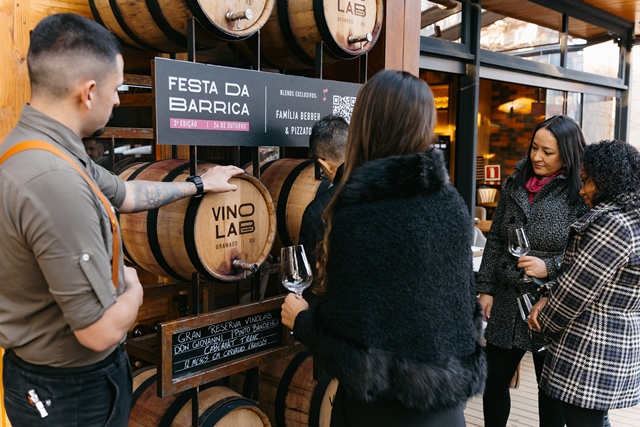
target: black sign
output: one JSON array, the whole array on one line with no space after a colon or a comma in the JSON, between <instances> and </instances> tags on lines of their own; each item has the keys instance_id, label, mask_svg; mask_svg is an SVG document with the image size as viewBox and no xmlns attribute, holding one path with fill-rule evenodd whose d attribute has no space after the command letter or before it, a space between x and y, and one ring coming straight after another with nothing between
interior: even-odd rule
<instances>
[{"instance_id":1,"label":"black sign","mask_svg":"<svg viewBox=\"0 0 640 427\"><path fill-rule=\"evenodd\" d=\"M155 101L158 144L174 145L229 146L307 146L312 125L321 118L329 114L340 115L349 121L360 85L356 84L232 68L175 60L155 58Z\"/></svg>"},{"instance_id":2,"label":"black sign","mask_svg":"<svg viewBox=\"0 0 640 427\"><path fill-rule=\"evenodd\" d=\"M177 333L172 336L172 377L176 378L194 372L201 371L226 362L282 345L282 329L279 308L262 313L254 314L240 318Z\"/></svg>"}]
</instances>

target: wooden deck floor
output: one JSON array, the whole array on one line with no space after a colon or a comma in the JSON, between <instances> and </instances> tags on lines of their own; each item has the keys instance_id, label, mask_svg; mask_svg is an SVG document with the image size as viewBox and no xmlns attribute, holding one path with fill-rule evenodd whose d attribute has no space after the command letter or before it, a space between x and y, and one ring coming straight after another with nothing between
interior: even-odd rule
<instances>
[{"instance_id":1,"label":"wooden deck floor","mask_svg":"<svg viewBox=\"0 0 640 427\"><path fill-rule=\"evenodd\" d=\"M521 377L519 389L511 389L511 398L512 404L510 417L506 427L538 427L537 400L537 387L531 354L527 353L521 365ZM612 427L636 427L640 426L640 405L634 407L610 411L609 416ZM475 397L467 403L465 414L468 427L483 427L482 397Z\"/></svg>"}]
</instances>

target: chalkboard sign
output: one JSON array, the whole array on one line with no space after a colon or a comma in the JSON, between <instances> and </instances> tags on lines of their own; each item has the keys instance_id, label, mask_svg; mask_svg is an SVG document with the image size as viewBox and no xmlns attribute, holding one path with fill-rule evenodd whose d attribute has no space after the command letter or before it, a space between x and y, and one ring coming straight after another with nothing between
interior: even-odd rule
<instances>
[{"instance_id":1,"label":"chalkboard sign","mask_svg":"<svg viewBox=\"0 0 640 427\"><path fill-rule=\"evenodd\" d=\"M223 363L282 345L282 327L280 317L280 308L265 312L251 315L237 319L231 320L177 333L172 336L172 378L207 369Z\"/></svg>"},{"instance_id":2,"label":"chalkboard sign","mask_svg":"<svg viewBox=\"0 0 640 427\"><path fill-rule=\"evenodd\" d=\"M256 367L261 363L267 363L298 352L303 348L281 323L281 307L286 295L281 295L258 302L245 304L161 323L158 332L160 374L158 384L158 396L165 397Z\"/></svg>"}]
</instances>

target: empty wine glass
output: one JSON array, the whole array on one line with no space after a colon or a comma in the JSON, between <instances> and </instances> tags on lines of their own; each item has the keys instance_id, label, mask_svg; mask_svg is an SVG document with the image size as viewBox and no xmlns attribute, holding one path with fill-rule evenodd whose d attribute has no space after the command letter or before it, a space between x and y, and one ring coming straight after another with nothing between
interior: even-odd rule
<instances>
[{"instance_id":1,"label":"empty wine glass","mask_svg":"<svg viewBox=\"0 0 640 427\"><path fill-rule=\"evenodd\" d=\"M280 268L281 280L284 287L300 296L304 290L312 283L313 277L311 268L306 256L304 248L301 244L300 245L284 247L281 250L281 259Z\"/></svg>"},{"instance_id":2,"label":"empty wine glass","mask_svg":"<svg viewBox=\"0 0 640 427\"><path fill-rule=\"evenodd\" d=\"M529 253L530 249L530 245L529 240L523 227L518 227L514 228L510 228L508 237L509 241L509 252L517 258L519 258ZM531 278L525 274L524 269L521 276L518 280L518 282L525 283L532 282Z\"/></svg>"}]
</instances>

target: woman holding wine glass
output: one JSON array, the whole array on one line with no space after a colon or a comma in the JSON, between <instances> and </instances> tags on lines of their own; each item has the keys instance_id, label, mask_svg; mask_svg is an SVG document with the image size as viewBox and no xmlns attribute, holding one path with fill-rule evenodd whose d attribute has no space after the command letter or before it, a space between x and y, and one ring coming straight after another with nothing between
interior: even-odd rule
<instances>
[{"instance_id":1,"label":"woman holding wine glass","mask_svg":"<svg viewBox=\"0 0 640 427\"><path fill-rule=\"evenodd\" d=\"M568 427L601 427L606 424L607 410L635 406L640 402L640 220L640 152L628 143L617 140L591 144L586 148L582 165L583 186L581 192L586 204L593 209L572 225L570 239L564 255L562 273L555 281L548 283L549 295L532 308L528 325L547 340L549 348L540 383L541 390L561 404Z\"/></svg>"},{"instance_id":2,"label":"woman holding wine glass","mask_svg":"<svg viewBox=\"0 0 640 427\"><path fill-rule=\"evenodd\" d=\"M295 337L309 348L318 367L339 380L331 417L331 426L465 427L464 406L468 398L481 392L485 381L486 366L479 340L482 326L480 310L474 293L471 246L473 231L468 208L450 183L441 151L432 148L436 115L433 94L425 82L405 72L386 70L378 73L361 88L354 107L348 138L343 179L325 213L327 229L318 253L319 280L315 286L324 295L309 307L304 299L292 294L288 295L282 308L282 324L294 329Z\"/></svg>"},{"instance_id":3,"label":"woman holding wine glass","mask_svg":"<svg viewBox=\"0 0 640 427\"><path fill-rule=\"evenodd\" d=\"M524 354L532 350L536 376L539 381L545 355L533 342L530 336L526 321L522 319L518 299L528 293L534 294L538 286L533 280L528 282L522 276L552 281L560 272L562 255L568 238L570 225L588 210L579 194L581 185L580 174L580 161L585 145L584 137L577 123L567 115L556 115L542 122L534 130L526 157L517 164L514 173L505 181L484 250L482 263L476 282L476 289L487 325L485 332L488 375L483 401L485 427L505 427L510 413L510 398L509 385ZM564 420L560 406L539 391L538 398L540 427L564 427ZM510 244L509 235L519 228L528 243L528 252L523 256L523 244Z\"/></svg>"}]
</instances>

